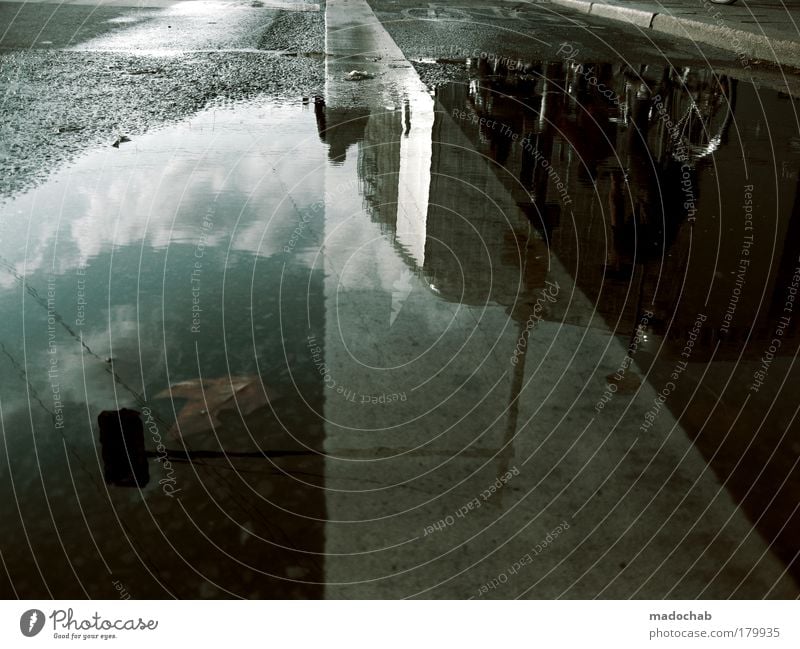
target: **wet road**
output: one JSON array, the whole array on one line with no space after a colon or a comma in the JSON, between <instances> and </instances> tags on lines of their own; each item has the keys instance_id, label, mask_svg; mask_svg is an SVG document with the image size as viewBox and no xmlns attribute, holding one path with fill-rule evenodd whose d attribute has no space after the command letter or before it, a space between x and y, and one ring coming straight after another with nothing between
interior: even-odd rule
<instances>
[{"instance_id":1,"label":"wet road","mask_svg":"<svg viewBox=\"0 0 800 649\"><path fill-rule=\"evenodd\" d=\"M0 327L0 495L8 531L0 542L4 596L116 597L121 584L131 597L653 597L796 597L800 540L796 375L800 142L794 82L772 68L742 68L733 55L643 36L542 4L498 3L495 7L340 0L325 7L258 3L179 2L151 7L58 5L59 19L44 24L56 5L2 3L3 201L0 205L0 297L6 317ZM97 414L124 407L141 412L150 479L140 488L107 486L108 457L98 438Z\"/></svg>"}]
</instances>

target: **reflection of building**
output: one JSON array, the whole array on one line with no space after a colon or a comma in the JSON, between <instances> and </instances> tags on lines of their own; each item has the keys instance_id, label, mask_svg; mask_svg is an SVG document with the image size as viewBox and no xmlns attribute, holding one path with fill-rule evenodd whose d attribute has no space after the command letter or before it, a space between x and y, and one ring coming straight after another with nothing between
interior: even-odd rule
<instances>
[{"instance_id":1,"label":"reflection of building","mask_svg":"<svg viewBox=\"0 0 800 649\"><path fill-rule=\"evenodd\" d=\"M477 305L492 302L515 308L524 305L535 288L543 286L547 262L545 246L534 236L515 199L521 193L527 197L527 193L517 185L517 191L499 195L493 188L504 171L487 163L483 156L466 146L461 124L446 112L437 112L434 128L434 147L432 164L431 201L428 214L425 273L430 282L447 299Z\"/></svg>"},{"instance_id":2,"label":"reflection of building","mask_svg":"<svg viewBox=\"0 0 800 649\"><path fill-rule=\"evenodd\" d=\"M432 110L432 103L427 94L417 93L404 99L403 104L397 111L390 107L382 111L348 109L328 110L321 98L315 105L321 138L330 145L329 156L332 161L342 164L349 146L358 143L357 161L361 195L368 207L372 221L380 225L383 233L399 245L400 253L411 256L413 265L422 266L424 254L425 226L430 178Z\"/></svg>"},{"instance_id":3,"label":"reflection of building","mask_svg":"<svg viewBox=\"0 0 800 649\"><path fill-rule=\"evenodd\" d=\"M531 65L522 76L518 72L505 70L495 61L489 65L479 62L471 68L475 77L467 87L453 84L437 90L437 96L448 113L454 109L466 112L466 118L456 122L479 152L496 162L495 175L502 182L532 226L538 230L565 266L576 273L579 285L593 300L597 300L605 257L602 221L590 231L580 228L571 214L603 217L596 205L595 187L591 182L601 160L613 152L613 141L609 137L608 115L613 111L596 106L586 98L593 95L575 82L574 73L560 64ZM581 97L581 106L590 106L588 111L576 110L567 93L569 87ZM609 312L619 311L619 305L610 305Z\"/></svg>"},{"instance_id":4,"label":"reflection of building","mask_svg":"<svg viewBox=\"0 0 800 649\"><path fill-rule=\"evenodd\" d=\"M325 142L343 141L358 143L357 166L362 196L372 222L378 226L413 272L424 272L427 284L444 298L456 302L479 305L489 302L517 308L527 302L526 294L543 285L547 258L541 242L532 237L528 222L521 215L530 199L527 190L518 184L507 204L498 204L497 192L491 186L499 181L483 156L475 153L456 121L449 115L434 110L434 102L426 92L408 96L398 110L374 111L367 116L349 117L344 125L346 132L342 137L335 136L338 121L329 114L318 114L318 121L326 133ZM515 113L515 106L508 105L506 113L510 121ZM346 145L336 159L341 162L345 156Z\"/></svg>"},{"instance_id":5,"label":"reflection of building","mask_svg":"<svg viewBox=\"0 0 800 649\"><path fill-rule=\"evenodd\" d=\"M764 152L769 161L751 159L745 165L738 155L716 156L713 166L698 166L697 183L704 200L698 204L697 220L690 233L686 227L678 244L687 249L691 242L692 252L686 268L687 280L682 290L669 301L656 301L666 317L674 313L673 331L678 345L692 326L698 312L709 316L709 342L720 343L716 358L738 358L746 339L751 340L747 349L760 356L765 342L774 337L777 316L780 312L800 255L800 209L800 194L796 178L778 176L768 162L794 158L787 141L774 138L772 151ZM751 85L739 85L738 106L745 114L769 114L771 122L779 124L790 107L788 102L771 93L758 94ZM730 148L754 152L759 150L756 128L742 128L731 134ZM752 186L752 229L748 229L745 201L746 186ZM800 313L796 313L784 336L797 336ZM683 276L683 266L669 265L676 276ZM790 346L784 345L779 353L790 354ZM721 328L727 313L730 318L729 326Z\"/></svg>"},{"instance_id":6,"label":"reflection of building","mask_svg":"<svg viewBox=\"0 0 800 649\"><path fill-rule=\"evenodd\" d=\"M358 174L362 197L368 205L371 219L380 225L383 231L390 235L397 229L398 180L400 157L400 138L403 137L402 130L401 116L399 111L388 111L371 115L365 122L365 135L363 144L358 151Z\"/></svg>"},{"instance_id":7,"label":"reflection of building","mask_svg":"<svg viewBox=\"0 0 800 649\"><path fill-rule=\"evenodd\" d=\"M740 146L749 151L757 149L755 129L730 130L734 109L778 116L789 110L775 94L763 99L775 105L757 108L754 88L710 73L654 71L648 79L631 70L604 65L530 64L524 74L493 61L472 65L470 86L451 84L436 91L446 111L465 111L468 118L455 121L479 152L496 162L495 172L587 296L595 302L598 312L619 331L630 331L643 304L656 307L652 324L657 333L669 330L681 341L701 311L709 315L708 340L722 342L718 354L736 354L750 331L761 340L770 335L772 318L797 261L794 211L786 209L797 192L793 179L779 178L776 199L774 171L767 164L744 167L738 155L719 155ZM741 291L735 319L726 338L716 335L732 293L742 245L742 205L744 184L754 184L756 211L761 216L760 243ZM776 265L771 249L773 234L784 249L781 263ZM678 156L684 146L693 158L692 169L682 169ZM652 98L658 94L675 129L670 130ZM569 205L558 191L558 181L566 185ZM775 152L776 159L793 157L789 149ZM768 296L753 320L764 290Z\"/></svg>"},{"instance_id":8,"label":"reflection of building","mask_svg":"<svg viewBox=\"0 0 800 649\"><path fill-rule=\"evenodd\" d=\"M519 97L506 75L475 70L469 89L452 85L437 92L447 112L465 111L471 116L457 123L476 149L496 162L495 173L511 192L529 191L531 223L543 231L552 252L571 273L578 288L592 300L609 329L628 338L644 309L652 310L647 332L638 345L631 373L647 373L641 385L659 390L670 384L675 388L664 404L679 422L669 435L686 433L739 505L794 573L798 534L796 461L799 435L795 407L784 391L796 383L800 301L796 301L791 321L784 326L786 301L800 263L800 182L796 176L798 154L792 147L794 111L788 99L709 73L657 76L645 84L631 72L592 66L591 84L572 64L567 68L532 66L540 97L525 97L531 111L514 121L507 118L503 93ZM566 184L570 200L558 220L539 218L543 206L557 202L556 177ZM509 150L497 144L486 120L512 124L518 137ZM531 132L536 154L529 155L519 143ZM660 94L673 131L658 111L654 95ZM749 117L729 129L734 110ZM681 147L691 156L688 167L681 167ZM688 360L678 380L674 378L678 361ZM764 355L779 336L775 358ZM733 311L727 333L721 335L726 314ZM752 206L746 204L745 190L752 185ZM556 175L542 173L543 158ZM600 93L598 82L614 92ZM630 418L617 422L624 431ZM694 340L696 322L703 322ZM769 128L759 122L769 116Z\"/></svg>"},{"instance_id":9,"label":"reflection of building","mask_svg":"<svg viewBox=\"0 0 800 649\"><path fill-rule=\"evenodd\" d=\"M364 136L364 129L369 112L365 109L349 108L326 108L323 97L315 97L314 108L319 136L322 141L328 145L328 157L331 162L340 164L345 160L347 149L352 145L362 140Z\"/></svg>"},{"instance_id":10,"label":"reflection of building","mask_svg":"<svg viewBox=\"0 0 800 649\"><path fill-rule=\"evenodd\" d=\"M772 323L797 259L794 211L783 209L798 192L794 179L779 178L776 198L774 175L766 165L750 165L746 173L737 157L719 155L736 135L745 149L754 149L752 130L729 131L734 98L746 112L756 100L753 88L710 74L681 73L673 78L663 71L644 81L630 70L599 65L530 64L524 72L503 69L500 62L481 61L471 67L474 77L468 85L451 84L438 88L436 97L443 110L435 112L425 93L407 100L399 109L348 118L343 137L348 142L359 141L358 171L369 213L414 272L422 268L427 282L448 299L474 304L492 302L511 306L542 282L547 255L536 245L519 213L525 214L607 321L618 330L630 332L644 304L655 309L652 328L681 342L701 311L709 317L703 336L722 345L717 354L738 354L741 341L771 337ZM742 188L753 184L755 209L762 223L745 282L735 285L743 238ZM653 92L660 94L664 107L695 158L687 176L675 158L682 145L659 114ZM724 336L718 333L733 292L737 292L736 316ZM499 180L506 188L510 204L501 206L488 188ZM780 263L775 263L768 232L783 243ZM770 114L779 115L784 107L770 94ZM700 112L701 126L686 117ZM718 192L719 185L738 190ZM481 155L496 164L483 165Z\"/></svg>"}]
</instances>

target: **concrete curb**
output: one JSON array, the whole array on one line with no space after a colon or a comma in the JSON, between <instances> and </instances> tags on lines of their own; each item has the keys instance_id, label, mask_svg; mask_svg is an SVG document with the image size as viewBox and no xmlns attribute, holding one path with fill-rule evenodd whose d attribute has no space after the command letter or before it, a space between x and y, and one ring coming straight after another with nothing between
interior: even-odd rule
<instances>
[{"instance_id":1,"label":"concrete curb","mask_svg":"<svg viewBox=\"0 0 800 649\"><path fill-rule=\"evenodd\" d=\"M583 13L589 13L591 9L592 2L584 0L551 0L551 3L574 9Z\"/></svg>"},{"instance_id":2,"label":"concrete curb","mask_svg":"<svg viewBox=\"0 0 800 649\"><path fill-rule=\"evenodd\" d=\"M769 61L778 64L800 68L800 42L782 40L727 26L723 23L715 24L672 15L589 0L550 0L551 4L562 6L587 14L619 21L661 33L689 39L707 44L736 53L744 65L753 59Z\"/></svg>"},{"instance_id":3,"label":"concrete curb","mask_svg":"<svg viewBox=\"0 0 800 649\"><path fill-rule=\"evenodd\" d=\"M651 28L652 22L656 14L652 12L634 8L611 5L599 2L592 2L588 13L601 17L628 22L635 25L646 29Z\"/></svg>"},{"instance_id":4,"label":"concrete curb","mask_svg":"<svg viewBox=\"0 0 800 649\"><path fill-rule=\"evenodd\" d=\"M751 60L764 60L782 65L800 68L800 43L772 38L765 35L732 28L722 25L716 25L689 19L680 18L667 14L655 14L652 29L657 32L686 38L716 46L736 53L744 65Z\"/></svg>"}]
</instances>

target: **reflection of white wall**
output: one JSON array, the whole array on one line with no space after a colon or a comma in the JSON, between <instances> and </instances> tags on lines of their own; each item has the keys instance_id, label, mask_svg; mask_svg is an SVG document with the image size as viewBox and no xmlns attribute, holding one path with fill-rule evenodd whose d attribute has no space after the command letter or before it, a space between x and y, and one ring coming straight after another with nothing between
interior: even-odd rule
<instances>
[{"instance_id":1,"label":"reflection of white wall","mask_svg":"<svg viewBox=\"0 0 800 649\"><path fill-rule=\"evenodd\" d=\"M432 154L432 136L434 120L434 100L426 92L412 91L407 99L408 113L404 110L402 114L403 134L400 141L400 160L398 184L397 240L406 248L416 261L418 267L423 268L426 236L426 227Z\"/></svg>"},{"instance_id":2,"label":"reflection of white wall","mask_svg":"<svg viewBox=\"0 0 800 649\"><path fill-rule=\"evenodd\" d=\"M409 267L385 232L384 223L392 223L392 236L416 262L418 268L423 267L432 154L432 132L434 120L434 101L427 92L413 86L406 91L407 103L395 112L379 106L366 120L362 150L358 155L348 155L342 165L325 167L325 182L330 199L326 201L325 218L326 244L326 263L337 278L338 290L375 290L391 295L397 292L398 283L408 284ZM339 192L336 188L351 186L358 173L371 175L367 178L360 178L362 186L370 184L370 201L357 194ZM363 170L358 170L358 157L366 157L370 161ZM375 215L364 212L368 202Z\"/></svg>"}]
</instances>

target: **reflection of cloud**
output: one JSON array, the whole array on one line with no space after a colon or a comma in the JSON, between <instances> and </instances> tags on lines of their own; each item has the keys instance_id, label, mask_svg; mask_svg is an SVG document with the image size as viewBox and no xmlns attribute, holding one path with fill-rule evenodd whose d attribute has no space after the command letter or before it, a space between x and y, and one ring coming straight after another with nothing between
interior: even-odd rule
<instances>
[{"instance_id":1,"label":"reflection of cloud","mask_svg":"<svg viewBox=\"0 0 800 649\"><path fill-rule=\"evenodd\" d=\"M281 251L285 241L270 230L269 245L259 250L259 242L266 228L287 228L287 239L295 207L319 198L300 195L309 188L288 191L291 186L325 162L312 115L293 106L237 106L235 118L230 110L207 110L191 121L142 137L118 150L108 147L94 151L45 184L1 206L0 255L23 275L41 271L67 272L115 246L143 245L163 249L173 243L196 245L204 234L207 247L226 245L232 233L234 250L267 255ZM15 280L0 273L0 286L9 287ZM210 217L214 227L203 232L203 218Z\"/></svg>"},{"instance_id":2,"label":"reflection of cloud","mask_svg":"<svg viewBox=\"0 0 800 649\"><path fill-rule=\"evenodd\" d=\"M60 325L55 326L55 345L51 346L34 334L34 328L44 333L46 326L44 322L29 328L31 335L26 339L24 352L16 345L3 340L3 353L0 362L9 384L21 380L22 384L3 391L3 410L8 416L40 407L53 413L56 409L56 398L63 404L81 404L87 402L91 413L104 409L117 409L121 407L137 407L135 397L131 390L115 381L111 368L130 386L142 385L135 378L138 374L139 332L135 305L113 306L95 329L83 328L83 346L79 335L72 336ZM155 333L155 323L152 332L145 332L144 337L150 340ZM85 426L79 422L67 421L68 426ZM160 370L148 361L148 371ZM114 365L108 362L113 350Z\"/></svg>"},{"instance_id":3,"label":"reflection of cloud","mask_svg":"<svg viewBox=\"0 0 800 649\"><path fill-rule=\"evenodd\" d=\"M140 335L136 309L135 305L113 306L99 328L83 330L83 342L96 356L89 354L79 341L72 338L63 330L58 333L59 341L57 354L62 397L67 401L80 403L86 401L88 394L91 408L102 408L136 407L133 395L120 385L115 386L109 361L113 354L114 370L119 374L123 369L135 372L138 362Z\"/></svg>"}]
</instances>

